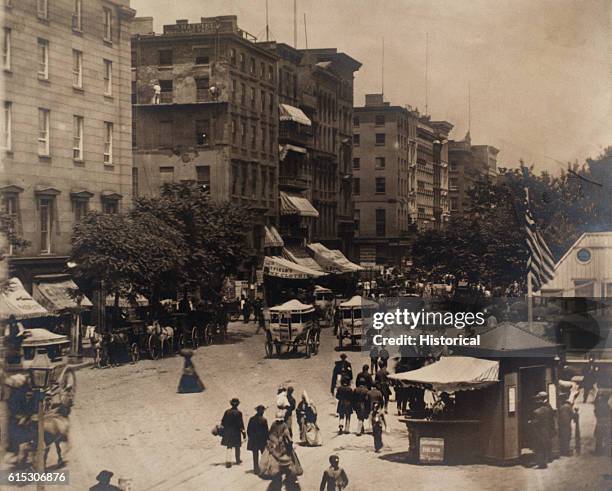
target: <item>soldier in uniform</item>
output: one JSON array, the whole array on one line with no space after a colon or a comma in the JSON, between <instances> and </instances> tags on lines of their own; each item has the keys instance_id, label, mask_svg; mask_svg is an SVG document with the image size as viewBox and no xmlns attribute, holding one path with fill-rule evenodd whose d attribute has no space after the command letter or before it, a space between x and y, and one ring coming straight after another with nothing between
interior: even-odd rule
<instances>
[{"instance_id":1,"label":"soldier in uniform","mask_svg":"<svg viewBox=\"0 0 612 491\"><path fill-rule=\"evenodd\" d=\"M538 468L546 468L548 463L552 461L552 439L554 435L554 412L548 401L546 392L540 392L535 396L536 408L533 414L533 418L531 421L531 426L533 430L536 462Z\"/></svg>"},{"instance_id":2,"label":"soldier in uniform","mask_svg":"<svg viewBox=\"0 0 612 491\"><path fill-rule=\"evenodd\" d=\"M350 383L353 378L352 368L351 363L347 360L347 356L344 352L340 356L340 360L335 362L335 364L332 375L331 388L331 392L333 396L339 377L340 381L345 378L348 378Z\"/></svg>"}]
</instances>

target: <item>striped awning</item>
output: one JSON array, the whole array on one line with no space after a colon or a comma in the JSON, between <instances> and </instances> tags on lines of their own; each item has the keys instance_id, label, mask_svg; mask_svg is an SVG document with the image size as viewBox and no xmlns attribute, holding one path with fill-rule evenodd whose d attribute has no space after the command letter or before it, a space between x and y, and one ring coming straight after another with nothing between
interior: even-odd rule
<instances>
[{"instance_id":1,"label":"striped awning","mask_svg":"<svg viewBox=\"0 0 612 491\"><path fill-rule=\"evenodd\" d=\"M351 262L338 250L331 250L319 243L314 243L307 246L313 253L316 261L323 266L326 271L345 273L354 272L363 270L363 268Z\"/></svg>"},{"instance_id":2,"label":"striped awning","mask_svg":"<svg viewBox=\"0 0 612 491\"><path fill-rule=\"evenodd\" d=\"M317 278L325 275L325 273L311 269L279 256L265 256L264 258L263 271L264 275L280 278L291 279L306 279Z\"/></svg>"},{"instance_id":3,"label":"striped awning","mask_svg":"<svg viewBox=\"0 0 612 491\"><path fill-rule=\"evenodd\" d=\"M284 247L284 242L282 238L277 230L274 226L265 226L265 230L264 245L265 248L274 247Z\"/></svg>"},{"instance_id":4,"label":"striped awning","mask_svg":"<svg viewBox=\"0 0 612 491\"><path fill-rule=\"evenodd\" d=\"M306 217L319 217L319 213L310 202L308 199L298 195L289 194L281 191L280 196L280 211L281 215L298 215Z\"/></svg>"},{"instance_id":5,"label":"striped awning","mask_svg":"<svg viewBox=\"0 0 612 491\"><path fill-rule=\"evenodd\" d=\"M296 153L304 155L307 153L307 150L303 147L291 144L286 144L282 145L279 145L279 161L284 161L289 151Z\"/></svg>"},{"instance_id":6,"label":"striped awning","mask_svg":"<svg viewBox=\"0 0 612 491\"><path fill-rule=\"evenodd\" d=\"M280 114L280 121L293 121L300 124L307 126L311 126L312 122L301 109L295 107L288 104L279 104Z\"/></svg>"},{"instance_id":7,"label":"striped awning","mask_svg":"<svg viewBox=\"0 0 612 491\"><path fill-rule=\"evenodd\" d=\"M42 306L27 292L18 278L11 278L4 289L0 294L0 318L4 320L9 318L13 314L17 320L48 316L50 313Z\"/></svg>"},{"instance_id":8,"label":"striped awning","mask_svg":"<svg viewBox=\"0 0 612 491\"><path fill-rule=\"evenodd\" d=\"M302 247L297 247L285 247L283 250L283 256L287 259L293 262L317 271L323 272L324 270L322 266L314 259L311 257L306 249Z\"/></svg>"}]
</instances>

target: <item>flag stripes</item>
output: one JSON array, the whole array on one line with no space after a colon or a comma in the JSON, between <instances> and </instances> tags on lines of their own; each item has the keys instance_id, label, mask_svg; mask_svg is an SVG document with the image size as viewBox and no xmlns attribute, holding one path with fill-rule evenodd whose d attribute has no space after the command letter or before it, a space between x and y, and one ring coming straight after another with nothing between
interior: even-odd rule
<instances>
[{"instance_id":1,"label":"flag stripes","mask_svg":"<svg viewBox=\"0 0 612 491\"><path fill-rule=\"evenodd\" d=\"M529 209L529 204L527 200L525 212L527 243L530 253L528 261L528 271L532 273L533 286L535 290L539 290L543 284L552 279L554 274L555 262L551 252L538 230L534 220Z\"/></svg>"}]
</instances>

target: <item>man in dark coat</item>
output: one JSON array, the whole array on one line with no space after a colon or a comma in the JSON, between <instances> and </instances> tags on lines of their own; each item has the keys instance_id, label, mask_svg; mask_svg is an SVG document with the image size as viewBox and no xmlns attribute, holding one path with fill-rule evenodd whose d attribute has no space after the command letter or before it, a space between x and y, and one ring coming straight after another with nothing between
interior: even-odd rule
<instances>
[{"instance_id":1,"label":"man in dark coat","mask_svg":"<svg viewBox=\"0 0 612 491\"><path fill-rule=\"evenodd\" d=\"M341 380L348 377L350 383L353 378L352 368L351 363L347 360L347 356L344 352L340 356L340 360L335 362L335 364L332 375L331 388L331 392L333 396L337 384L339 378Z\"/></svg>"},{"instance_id":2,"label":"man in dark coat","mask_svg":"<svg viewBox=\"0 0 612 491\"><path fill-rule=\"evenodd\" d=\"M247 434L248 438L247 449L251 451L253 455L253 465L255 474L259 474L259 454L263 452L266 446L269 431L267 419L264 416L265 406L259 405L255 408L257 413L250 418L247 427Z\"/></svg>"},{"instance_id":3,"label":"man in dark coat","mask_svg":"<svg viewBox=\"0 0 612 491\"><path fill-rule=\"evenodd\" d=\"M388 362L390 355L387 349L384 346L380 348L379 353L379 367L381 362L383 362L383 363L386 368L388 366Z\"/></svg>"},{"instance_id":4,"label":"man in dark coat","mask_svg":"<svg viewBox=\"0 0 612 491\"><path fill-rule=\"evenodd\" d=\"M371 389L374 384L371 374L369 372L369 365L363 365L362 370L356 377L356 385L364 385L369 389L367 390Z\"/></svg>"},{"instance_id":5,"label":"man in dark coat","mask_svg":"<svg viewBox=\"0 0 612 491\"><path fill-rule=\"evenodd\" d=\"M337 408L337 412L339 419L339 434L345 433L349 433L351 416L353 411L353 390L350 385L351 383L349 377L344 377L341 381L341 385L336 392L336 398L338 401Z\"/></svg>"},{"instance_id":6,"label":"man in dark coat","mask_svg":"<svg viewBox=\"0 0 612 491\"><path fill-rule=\"evenodd\" d=\"M559 438L560 454L563 456L569 456L572 454L570 441L572 433L571 424L576 418L571 399L569 399L569 393L563 393L559 396L562 401L558 410L558 418Z\"/></svg>"},{"instance_id":7,"label":"man in dark coat","mask_svg":"<svg viewBox=\"0 0 612 491\"><path fill-rule=\"evenodd\" d=\"M293 432L292 432L294 417L294 412L296 408L297 404L296 400L293 395L295 389L290 385L287 389L287 399L290 405L286 409L285 421L288 427L290 435L293 439Z\"/></svg>"},{"instance_id":8,"label":"man in dark coat","mask_svg":"<svg viewBox=\"0 0 612 491\"><path fill-rule=\"evenodd\" d=\"M531 426L533 430L535 455L538 468L546 468L548 463L552 461L552 441L554 434L554 412L548 401L546 392L540 392L535 397L536 405L531 422Z\"/></svg>"},{"instance_id":9,"label":"man in dark coat","mask_svg":"<svg viewBox=\"0 0 612 491\"><path fill-rule=\"evenodd\" d=\"M362 435L365 431L365 427L364 421L368 418L370 411L370 407L368 401L368 390L363 383L358 385L353 394L353 407L358 419L358 423L357 434L358 436Z\"/></svg>"},{"instance_id":10,"label":"man in dark coat","mask_svg":"<svg viewBox=\"0 0 612 491\"><path fill-rule=\"evenodd\" d=\"M221 423L223 430L223 434L221 444L226 446L227 450L226 455L226 467L231 468L231 449L234 448L236 463L237 465L241 464L240 449L243 437L246 437L244 426L242 413L238 410L238 406L240 403L239 399L233 398L230 402L231 408L225 411Z\"/></svg>"},{"instance_id":11,"label":"man in dark coat","mask_svg":"<svg viewBox=\"0 0 612 491\"><path fill-rule=\"evenodd\" d=\"M388 376L389 375L386 367L386 363L381 359L379 363L380 367L376 374L375 379L376 385L379 386L380 390L382 393L384 401L384 412L387 413L388 405L390 397L391 392L390 387L390 382Z\"/></svg>"},{"instance_id":12,"label":"man in dark coat","mask_svg":"<svg viewBox=\"0 0 612 491\"><path fill-rule=\"evenodd\" d=\"M379 353L379 349L377 345L376 344L372 344L369 355L370 357L370 365L372 373L376 373L378 368Z\"/></svg>"}]
</instances>

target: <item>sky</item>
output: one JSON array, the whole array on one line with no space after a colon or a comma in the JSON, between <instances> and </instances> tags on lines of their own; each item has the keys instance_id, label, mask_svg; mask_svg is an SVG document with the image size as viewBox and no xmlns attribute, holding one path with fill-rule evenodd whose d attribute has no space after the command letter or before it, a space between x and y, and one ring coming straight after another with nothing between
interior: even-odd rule
<instances>
[{"instance_id":1,"label":"sky","mask_svg":"<svg viewBox=\"0 0 612 491\"><path fill-rule=\"evenodd\" d=\"M365 93L381 93L384 73L384 99L395 105L411 105L424 114L426 107L434 120L446 120L454 124L451 139L462 139L469 128L473 144L490 144L500 149L498 166L515 167L521 158L538 169L556 172L568 162L598 156L605 147L612 145L612 0L297 0L298 48L305 48L304 13L309 48L336 47L364 65L355 75L355 105L363 105ZM264 0L130 0L138 16L153 16L156 32L182 18L196 23L202 17L237 14L239 27L264 41L266 20ZM293 0L268 0L271 39L293 45ZM381 64L384 38L384 70ZM426 78L426 57L429 67Z\"/></svg>"}]
</instances>

